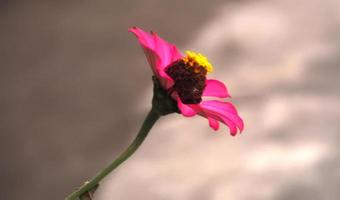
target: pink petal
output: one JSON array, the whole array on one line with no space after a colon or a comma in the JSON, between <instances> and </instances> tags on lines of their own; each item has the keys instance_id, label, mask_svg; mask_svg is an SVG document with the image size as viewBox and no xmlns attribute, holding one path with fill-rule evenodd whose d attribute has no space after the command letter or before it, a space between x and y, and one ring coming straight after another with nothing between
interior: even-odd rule
<instances>
[{"instance_id":1,"label":"pink petal","mask_svg":"<svg viewBox=\"0 0 340 200\"><path fill-rule=\"evenodd\" d=\"M213 101L205 101L198 105L200 106L202 110L201 114L205 117L210 117L221 122L226 124L229 128L232 135L236 135L237 131L237 127L238 127L242 133L242 131L244 127L243 120L240 118L232 104L227 102Z\"/></svg>"},{"instance_id":2,"label":"pink petal","mask_svg":"<svg viewBox=\"0 0 340 200\"><path fill-rule=\"evenodd\" d=\"M164 68L173 62L183 57L176 47L176 46L167 42L154 33L148 33L137 27L134 27L129 29L130 32L134 33L143 49L149 63L154 73L160 80L162 85L167 89L173 85L172 79L164 72Z\"/></svg>"},{"instance_id":3,"label":"pink petal","mask_svg":"<svg viewBox=\"0 0 340 200\"><path fill-rule=\"evenodd\" d=\"M178 50L177 50L176 46L167 42L161 38L155 33L153 33L155 45L154 50L156 53L160 58L158 65L163 69L173 62L181 58L182 56Z\"/></svg>"},{"instance_id":4,"label":"pink petal","mask_svg":"<svg viewBox=\"0 0 340 200\"><path fill-rule=\"evenodd\" d=\"M204 114L200 113L209 120L209 118L212 118L225 124L229 127L230 132L232 136L236 135L237 131L237 127L234 122L224 117L219 114L209 110L210 109L207 109L203 108L203 113ZM210 121L209 122L210 124Z\"/></svg>"},{"instance_id":5,"label":"pink petal","mask_svg":"<svg viewBox=\"0 0 340 200\"><path fill-rule=\"evenodd\" d=\"M209 122L210 127L215 130L215 131L219 129L219 122L216 120L210 117L207 117L207 118Z\"/></svg>"},{"instance_id":6,"label":"pink petal","mask_svg":"<svg viewBox=\"0 0 340 200\"><path fill-rule=\"evenodd\" d=\"M237 112L237 111L233 105L229 102L225 102L213 100L211 101L207 101L203 102L204 106L215 112L220 113L222 116L227 118L234 122L238 127L240 130L241 131L243 130L244 126L243 120L240 117Z\"/></svg>"},{"instance_id":7,"label":"pink petal","mask_svg":"<svg viewBox=\"0 0 340 200\"><path fill-rule=\"evenodd\" d=\"M176 97L177 103L178 107L181 112L182 115L186 117L191 117L197 114L197 110L196 112L195 107L189 104L186 104L182 103L181 99L177 96Z\"/></svg>"},{"instance_id":8,"label":"pink petal","mask_svg":"<svg viewBox=\"0 0 340 200\"><path fill-rule=\"evenodd\" d=\"M168 76L164 70L160 70L159 72L158 70L158 76L162 86L166 89L168 90L170 88L174 85L174 80L169 76Z\"/></svg>"},{"instance_id":9,"label":"pink petal","mask_svg":"<svg viewBox=\"0 0 340 200\"><path fill-rule=\"evenodd\" d=\"M203 96L209 96L223 98L230 97L230 96L226 87L223 83L217 80L211 79L210 80L206 80L206 86L203 92Z\"/></svg>"},{"instance_id":10,"label":"pink petal","mask_svg":"<svg viewBox=\"0 0 340 200\"><path fill-rule=\"evenodd\" d=\"M154 40L153 36L149 33L146 32L141 29L136 27L133 27L128 30L128 31L134 33L137 38L142 46L146 48L153 49L154 49Z\"/></svg>"},{"instance_id":11,"label":"pink petal","mask_svg":"<svg viewBox=\"0 0 340 200\"><path fill-rule=\"evenodd\" d=\"M212 100L208 101L204 101L200 104L203 104L207 106L211 106L216 107L224 111L225 112L230 112L235 114L239 114L238 113L235 107L232 103L228 102L226 102L215 100Z\"/></svg>"}]
</instances>

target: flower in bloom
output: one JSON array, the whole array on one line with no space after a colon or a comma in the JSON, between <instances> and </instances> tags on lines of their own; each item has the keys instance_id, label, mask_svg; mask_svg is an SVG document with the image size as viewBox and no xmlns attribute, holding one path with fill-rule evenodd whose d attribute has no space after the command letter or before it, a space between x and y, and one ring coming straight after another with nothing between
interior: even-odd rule
<instances>
[{"instance_id":1,"label":"flower in bloom","mask_svg":"<svg viewBox=\"0 0 340 200\"><path fill-rule=\"evenodd\" d=\"M169 43L160 37L155 32L148 33L137 27L134 27L129 29L137 38L144 52L154 74L157 78L162 86L171 96L177 103L178 108L183 116L188 117L199 115L207 118L211 128L215 130L219 130L219 122L226 124L229 127L231 135L236 135L238 131L242 131L244 126L242 120L233 104L229 102L216 100L203 100L202 97L214 97L222 99L230 97L226 86L220 81L206 78L207 73L212 72L214 67L209 63L206 57L201 54L190 51L186 51L186 55L182 55L175 45Z\"/></svg>"}]
</instances>

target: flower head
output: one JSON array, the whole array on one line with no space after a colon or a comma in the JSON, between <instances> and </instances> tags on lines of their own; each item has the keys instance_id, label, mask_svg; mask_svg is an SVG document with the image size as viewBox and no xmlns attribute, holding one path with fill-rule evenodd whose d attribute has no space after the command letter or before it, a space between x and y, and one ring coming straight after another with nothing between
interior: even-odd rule
<instances>
[{"instance_id":1,"label":"flower head","mask_svg":"<svg viewBox=\"0 0 340 200\"><path fill-rule=\"evenodd\" d=\"M205 100L202 98L207 96L221 98L226 98L230 96L226 87L223 83L217 80L206 78L207 73L213 71L213 67L204 55L190 51L186 51L185 57L181 54L175 45L169 43L161 38L154 32L148 33L137 27L134 27L128 30L134 33L143 49L148 61L155 76L156 76L162 87L177 103L178 108L182 115L186 117L191 117L197 115L207 118L210 126L215 130L219 130L219 121L225 124L229 127L231 135L236 135L238 130L243 131L243 121L240 117L235 107L229 102L214 100Z\"/></svg>"}]
</instances>

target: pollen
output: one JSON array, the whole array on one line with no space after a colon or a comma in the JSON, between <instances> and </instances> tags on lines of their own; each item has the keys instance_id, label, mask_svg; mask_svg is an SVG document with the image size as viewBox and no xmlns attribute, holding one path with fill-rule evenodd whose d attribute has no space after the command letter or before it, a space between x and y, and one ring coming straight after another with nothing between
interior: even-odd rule
<instances>
[{"instance_id":1,"label":"pollen","mask_svg":"<svg viewBox=\"0 0 340 200\"><path fill-rule=\"evenodd\" d=\"M203 55L199 53L197 53L190 51L186 51L186 56L183 58L182 59L184 63L188 66L193 67L198 66L196 65L203 67L207 72L211 72L213 71L213 67L206 57ZM195 70L195 72L200 72L196 70Z\"/></svg>"}]
</instances>

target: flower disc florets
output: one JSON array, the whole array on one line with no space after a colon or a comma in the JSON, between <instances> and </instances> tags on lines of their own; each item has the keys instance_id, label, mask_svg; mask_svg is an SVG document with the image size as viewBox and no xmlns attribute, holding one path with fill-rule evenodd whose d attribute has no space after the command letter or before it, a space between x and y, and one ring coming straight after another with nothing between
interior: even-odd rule
<instances>
[{"instance_id":1,"label":"flower disc florets","mask_svg":"<svg viewBox=\"0 0 340 200\"><path fill-rule=\"evenodd\" d=\"M170 92L176 91L180 98L184 104L199 104L202 100L202 94L205 87L206 76L207 72L212 71L212 66L204 56L193 52L187 51L186 53L187 55L181 59L176 61L168 66L164 71L174 80L174 84L170 90Z\"/></svg>"}]
</instances>

